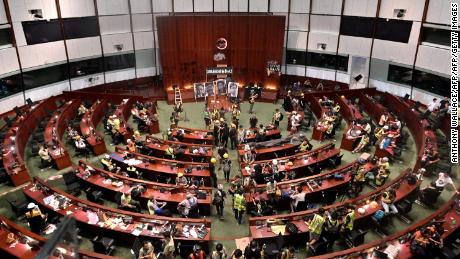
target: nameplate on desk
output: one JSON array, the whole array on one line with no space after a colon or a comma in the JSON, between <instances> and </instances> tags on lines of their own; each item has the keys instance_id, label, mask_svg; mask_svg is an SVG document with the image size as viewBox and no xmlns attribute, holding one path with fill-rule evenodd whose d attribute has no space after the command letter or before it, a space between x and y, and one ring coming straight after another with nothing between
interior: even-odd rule
<instances>
[{"instance_id":1,"label":"nameplate on desk","mask_svg":"<svg viewBox=\"0 0 460 259\"><path fill-rule=\"evenodd\" d=\"M216 67L212 68L208 68L206 69L206 73L209 75L229 74L231 74L233 73L233 68L231 67Z\"/></svg>"}]
</instances>

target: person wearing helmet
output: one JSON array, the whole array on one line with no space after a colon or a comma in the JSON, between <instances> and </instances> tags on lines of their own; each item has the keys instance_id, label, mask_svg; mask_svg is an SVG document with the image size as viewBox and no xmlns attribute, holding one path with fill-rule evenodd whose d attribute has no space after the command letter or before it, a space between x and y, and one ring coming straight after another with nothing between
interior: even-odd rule
<instances>
[{"instance_id":1,"label":"person wearing helmet","mask_svg":"<svg viewBox=\"0 0 460 259\"><path fill-rule=\"evenodd\" d=\"M228 184L230 180L231 164L231 159L230 161L228 153L225 153L222 160L223 166L224 177L227 182Z\"/></svg>"},{"instance_id":2,"label":"person wearing helmet","mask_svg":"<svg viewBox=\"0 0 460 259\"><path fill-rule=\"evenodd\" d=\"M189 256L188 259L205 259L206 257L206 256L205 252L204 252L199 244L195 244L193 247L193 251L192 252Z\"/></svg>"}]
</instances>

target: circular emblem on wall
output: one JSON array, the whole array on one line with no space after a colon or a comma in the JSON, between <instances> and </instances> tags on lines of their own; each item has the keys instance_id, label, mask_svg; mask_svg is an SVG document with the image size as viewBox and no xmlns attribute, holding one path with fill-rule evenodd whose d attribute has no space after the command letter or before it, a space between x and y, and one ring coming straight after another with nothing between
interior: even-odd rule
<instances>
[{"instance_id":1,"label":"circular emblem on wall","mask_svg":"<svg viewBox=\"0 0 460 259\"><path fill-rule=\"evenodd\" d=\"M225 50L227 47L227 40L224 38L220 38L216 41L216 45L217 49L221 50Z\"/></svg>"}]
</instances>

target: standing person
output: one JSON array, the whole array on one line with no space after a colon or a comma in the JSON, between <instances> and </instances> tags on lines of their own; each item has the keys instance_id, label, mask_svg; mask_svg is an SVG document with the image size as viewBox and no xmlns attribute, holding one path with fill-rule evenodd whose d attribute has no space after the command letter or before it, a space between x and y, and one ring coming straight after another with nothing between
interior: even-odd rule
<instances>
[{"instance_id":1,"label":"standing person","mask_svg":"<svg viewBox=\"0 0 460 259\"><path fill-rule=\"evenodd\" d=\"M239 127L237 132L238 136L237 134L238 138L238 143L244 143L245 139L245 131L242 125L239 125Z\"/></svg>"},{"instance_id":2,"label":"standing person","mask_svg":"<svg viewBox=\"0 0 460 259\"><path fill-rule=\"evenodd\" d=\"M317 212L316 214L315 212L313 219L308 223L309 233L310 235L309 242L307 242L307 251L309 248L309 246L314 244L318 241L321 236L323 230L323 226L325 222L324 213L325 212L323 208L319 208Z\"/></svg>"},{"instance_id":3,"label":"standing person","mask_svg":"<svg viewBox=\"0 0 460 259\"><path fill-rule=\"evenodd\" d=\"M226 195L226 193L223 189L223 185L221 184L219 184L217 188L217 190L214 194L213 203L216 207L217 213L219 217L221 220L224 219L223 213Z\"/></svg>"},{"instance_id":4,"label":"standing person","mask_svg":"<svg viewBox=\"0 0 460 259\"><path fill-rule=\"evenodd\" d=\"M333 246L339 235L340 223L338 219L338 215L337 212L333 211L332 213L328 213L327 217L326 215L326 220L324 224L324 229L326 238L328 242L328 249L331 250Z\"/></svg>"},{"instance_id":5,"label":"standing person","mask_svg":"<svg viewBox=\"0 0 460 259\"><path fill-rule=\"evenodd\" d=\"M210 160L209 168L211 176L212 186L215 188L217 188L217 178L215 170L215 164L217 161L215 157L212 157Z\"/></svg>"},{"instance_id":6,"label":"standing person","mask_svg":"<svg viewBox=\"0 0 460 259\"><path fill-rule=\"evenodd\" d=\"M342 237L344 237L350 233L351 233L354 228L355 214L355 208L353 205L349 204L347 206L347 213L344 218L341 226L340 230Z\"/></svg>"},{"instance_id":7,"label":"standing person","mask_svg":"<svg viewBox=\"0 0 460 259\"><path fill-rule=\"evenodd\" d=\"M251 93L251 96L249 98L249 102L250 106L249 113L251 114L255 113L253 111L253 106L254 108L255 101L258 96L256 93Z\"/></svg>"},{"instance_id":8,"label":"standing person","mask_svg":"<svg viewBox=\"0 0 460 259\"><path fill-rule=\"evenodd\" d=\"M205 124L207 129L209 129L211 124L211 115L208 108L206 108L204 114L204 118Z\"/></svg>"},{"instance_id":9,"label":"standing person","mask_svg":"<svg viewBox=\"0 0 460 259\"><path fill-rule=\"evenodd\" d=\"M254 240L252 240L249 245L245 248L244 254L244 258L247 259L262 259L262 251L259 246L257 242Z\"/></svg>"},{"instance_id":10,"label":"standing person","mask_svg":"<svg viewBox=\"0 0 460 259\"><path fill-rule=\"evenodd\" d=\"M170 232L164 232L163 235L164 238L163 242L163 258L166 259L174 259L175 247L174 240Z\"/></svg>"},{"instance_id":11,"label":"standing person","mask_svg":"<svg viewBox=\"0 0 460 259\"><path fill-rule=\"evenodd\" d=\"M293 108L292 102L291 91L289 90L287 95L285 96L284 100L283 107L286 112L292 112Z\"/></svg>"},{"instance_id":12,"label":"standing person","mask_svg":"<svg viewBox=\"0 0 460 259\"><path fill-rule=\"evenodd\" d=\"M246 209L246 204L245 199L243 195L243 191L241 190L237 190L234 196L234 202L233 207L235 216L235 220L236 218L238 224L241 225L242 223L242 221L243 215Z\"/></svg>"},{"instance_id":13,"label":"standing person","mask_svg":"<svg viewBox=\"0 0 460 259\"><path fill-rule=\"evenodd\" d=\"M214 143L217 147L219 143L219 134L220 128L219 124L220 124L219 120L215 120L214 123L213 131Z\"/></svg>"},{"instance_id":14,"label":"standing person","mask_svg":"<svg viewBox=\"0 0 460 259\"><path fill-rule=\"evenodd\" d=\"M222 129L221 138L220 142L221 140L221 145L225 147L227 147L229 135L230 134L229 132L229 128L227 123L224 123Z\"/></svg>"},{"instance_id":15,"label":"standing person","mask_svg":"<svg viewBox=\"0 0 460 259\"><path fill-rule=\"evenodd\" d=\"M230 181L231 163L231 159L230 161L228 153L225 153L223 157L223 167L224 177L228 184Z\"/></svg>"},{"instance_id":16,"label":"standing person","mask_svg":"<svg viewBox=\"0 0 460 259\"><path fill-rule=\"evenodd\" d=\"M272 119L273 123L277 129L278 127L279 129L280 122L283 118L283 115L278 108L275 111L275 112Z\"/></svg>"},{"instance_id":17,"label":"standing person","mask_svg":"<svg viewBox=\"0 0 460 259\"><path fill-rule=\"evenodd\" d=\"M231 149L233 150L237 147L238 143L238 134L236 126L233 122L229 131L229 135L231 144Z\"/></svg>"},{"instance_id":18,"label":"standing person","mask_svg":"<svg viewBox=\"0 0 460 259\"><path fill-rule=\"evenodd\" d=\"M211 258L212 259L226 259L227 257L227 253L225 247L220 243L218 243L217 242L215 251L213 251Z\"/></svg>"}]
</instances>

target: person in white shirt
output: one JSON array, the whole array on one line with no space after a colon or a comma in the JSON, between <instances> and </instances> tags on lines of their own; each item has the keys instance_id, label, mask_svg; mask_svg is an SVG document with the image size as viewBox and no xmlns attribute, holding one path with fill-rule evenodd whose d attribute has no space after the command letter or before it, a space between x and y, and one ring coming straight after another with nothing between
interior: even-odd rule
<instances>
[{"instance_id":1,"label":"person in white shirt","mask_svg":"<svg viewBox=\"0 0 460 259\"><path fill-rule=\"evenodd\" d=\"M436 187L441 191L443 190L446 185L450 185L458 192L456 187L451 177L447 174L443 172L440 172L436 181Z\"/></svg>"},{"instance_id":2,"label":"person in white shirt","mask_svg":"<svg viewBox=\"0 0 460 259\"><path fill-rule=\"evenodd\" d=\"M437 98L434 98L432 102L428 105L428 110L431 112L433 112L438 106Z\"/></svg>"}]
</instances>

